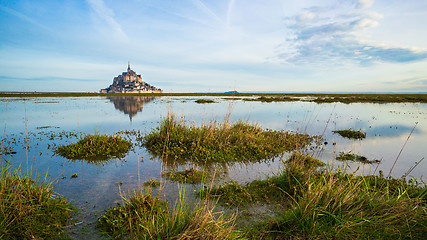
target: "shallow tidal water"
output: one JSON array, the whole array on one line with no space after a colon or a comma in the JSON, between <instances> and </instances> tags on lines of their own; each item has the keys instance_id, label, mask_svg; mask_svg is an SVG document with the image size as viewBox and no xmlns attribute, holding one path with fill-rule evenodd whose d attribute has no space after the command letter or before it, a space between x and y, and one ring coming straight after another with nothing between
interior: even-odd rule
<instances>
[{"instance_id":1,"label":"shallow tidal water","mask_svg":"<svg viewBox=\"0 0 427 240\"><path fill-rule=\"evenodd\" d=\"M77 225L70 227L70 232L78 238L83 236L100 237L93 226L97 218L106 209L121 201L119 189L125 194L137 189L143 182L152 178L161 180L164 184L162 194L172 202L178 195L178 186L170 183L161 177L161 171L191 167L191 164L172 166L150 155L145 148L135 145L124 159L112 159L102 164L91 164L84 161L72 161L55 155L52 150L59 146L76 142L81 135L95 132L113 134L122 131L138 130L143 134L147 133L158 126L162 118L170 112L192 124L199 124L215 119L220 122L231 112L231 121L241 120L256 123L267 129L291 131L323 136L322 145L313 152L314 156L334 167L359 174L378 174L380 170L387 176L396 160L391 176L399 178L406 174L408 178L415 178L419 181L426 181L427 160L423 161L407 175L408 170L427 155L427 104L415 103L396 103L384 104L354 103L350 104L334 103L317 104L310 102L279 102L265 103L234 98L212 97L203 97L216 102L208 104L199 104L194 101L201 97L60 97L58 98L31 98L24 100L16 98L0 98L0 121L2 125L1 166L8 161L15 167L21 166L22 172L32 168L33 177L48 174L49 179L56 181L55 190L72 202L81 210ZM232 180L242 182L265 178L278 172L282 166L281 160L285 160L288 155L286 152L282 157L258 163L248 164L216 165L207 170L215 173L222 181ZM341 152L349 152L364 156L371 160L382 160L379 164L342 163L334 159ZM343 138L331 131L350 128L368 133L365 140L351 140ZM188 186L187 192L191 195L195 186ZM135 140L135 136L128 135L131 139ZM76 173L78 178L70 178Z\"/></svg>"}]
</instances>

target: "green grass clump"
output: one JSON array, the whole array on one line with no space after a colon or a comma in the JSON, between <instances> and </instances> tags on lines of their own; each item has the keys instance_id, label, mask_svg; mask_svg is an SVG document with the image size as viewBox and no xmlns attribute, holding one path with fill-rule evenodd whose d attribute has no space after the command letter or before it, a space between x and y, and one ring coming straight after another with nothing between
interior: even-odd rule
<instances>
[{"instance_id":1,"label":"green grass clump","mask_svg":"<svg viewBox=\"0 0 427 240\"><path fill-rule=\"evenodd\" d=\"M194 102L201 104L210 103L215 103L215 101L210 99L198 99Z\"/></svg>"},{"instance_id":2,"label":"green grass clump","mask_svg":"<svg viewBox=\"0 0 427 240\"><path fill-rule=\"evenodd\" d=\"M21 175L20 169L15 169L7 164L1 168L0 177L0 239L58 239L65 236L63 229L70 219L69 213L71 208L71 204L67 202L64 198L55 193L51 185L52 183L47 181L46 178L33 180L30 176L32 174Z\"/></svg>"},{"instance_id":3,"label":"green grass clump","mask_svg":"<svg viewBox=\"0 0 427 240\"><path fill-rule=\"evenodd\" d=\"M381 161L379 160L370 160L365 157L366 156L356 155L358 154L340 152L338 156L337 155L336 160L343 161L351 161L358 162L362 163L367 164L379 163Z\"/></svg>"},{"instance_id":4,"label":"green grass clump","mask_svg":"<svg viewBox=\"0 0 427 240\"><path fill-rule=\"evenodd\" d=\"M279 131L265 130L256 125L242 122L230 123L227 118L223 123L219 123L212 121L199 127L194 125L187 125L182 121L178 121L174 115L171 114L161 122L159 127L143 137L143 145L153 154L162 156L163 158L182 159L188 159L195 163L205 164L207 162L218 162L257 161L274 157L285 151L290 151L304 147L312 142L313 138L306 134L301 134Z\"/></svg>"},{"instance_id":5,"label":"green grass clump","mask_svg":"<svg viewBox=\"0 0 427 240\"><path fill-rule=\"evenodd\" d=\"M106 134L99 134L97 133L93 135L89 134L82 138L76 143L59 147L55 152L60 155L68 159L77 160L84 159L91 163L97 163L100 161L107 160L114 157L119 158L124 157L129 150L132 145L130 141L124 139L120 136L110 136Z\"/></svg>"},{"instance_id":6,"label":"green grass clump","mask_svg":"<svg viewBox=\"0 0 427 240\"><path fill-rule=\"evenodd\" d=\"M160 185L160 181L156 179L151 179L149 180L144 182L144 186L149 187L150 187L154 188L159 186Z\"/></svg>"},{"instance_id":7,"label":"green grass clump","mask_svg":"<svg viewBox=\"0 0 427 240\"><path fill-rule=\"evenodd\" d=\"M427 216L425 204L418 198L411 198L405 193L405 189L397 195L392 194L388 191L381 191L368 187L364 177L355 178L349 175L331 174L326 173L307 182L308 188L295 200L290 209L284 210L275 217L261 223L251 229L250 234L256 239L262 234L267 235L262 239L275 239L279 236L284 239L424 239L426 231Z\"/></svg>"},{"instance_id":8,"label":"green grass clump","mask_svg":"<svg viewBox=\"0 0 427 240\"><path fill-rule=\"evenodd\" d=\"M201 183L203 179L204 180L210 177L210 173L203 171L199 171L193 168L189 168L182 171L176 171L178 172L170 171L162 173L162 175L171 181L174 182L184 183L193 184Z\"/></svg>"},{"instance_id":9,"label":"green grass clump","mask_svg":"<svg viewBox=\"0 0 427 240\"><path fill-rule=\"evenodd\" d=\"M173 209L169 209L166 203L157 197L152 197L151 191L145 191L141 190L135 193L128 199L122 196L125 203L109 209L99 219L97 223L97 227L110 235L114 238L147 239L204 239L208 240L213 239L239 239L239 233L234 228L234 218L226 219L223 214L214 213L212 208L207 204L204 205L200 203L190 208L186 206L183 192L180 193L180 200Z\"/></svg>"},{"instance_id":10,"label":"green grass clump","mask_svg":"<svg viewBox=\"0 0 427 240\"><path fill-rule=\"evenodd\" d=\"M341 130L333 131L333 133L338 133L340 136L351 139L358 139L360 140L366 138L366 133L364 133L358 130L348 129L344 130Z\"/></svg>"}]
</instances>

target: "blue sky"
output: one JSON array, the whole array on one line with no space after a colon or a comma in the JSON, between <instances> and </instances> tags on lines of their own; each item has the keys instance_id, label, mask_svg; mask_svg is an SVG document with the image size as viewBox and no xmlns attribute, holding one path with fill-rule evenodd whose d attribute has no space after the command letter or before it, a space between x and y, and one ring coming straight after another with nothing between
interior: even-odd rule
<instances>
[{"instance_id":1,"label":"blue sky","mask_svg":"<svg viewBox=\"0 0 427 240\"><path fill-rule=\"evenodd\" d=\"M255 91L311 92L328 91L365 92L427 92L427 0L266 0L179 0L129 0L125 1L103 0L0 0L0 91L89 91L94 92L111 84L113 77L126 70L129 60L133 70L142 75L145 81L168 92L221 92L235 89L242 92Z\"/></svg>"}]
</instances>

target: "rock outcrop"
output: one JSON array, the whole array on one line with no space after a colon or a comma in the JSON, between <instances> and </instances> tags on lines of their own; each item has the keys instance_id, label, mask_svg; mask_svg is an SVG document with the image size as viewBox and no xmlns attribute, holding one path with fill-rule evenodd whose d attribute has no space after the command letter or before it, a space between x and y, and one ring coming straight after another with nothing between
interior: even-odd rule
<instances>
[{"instance_id":1,"label":"rock outcrop","mask_svg":"<svg viewBox=\"0 0 427 240\"><path fill-rule=\"evenodd\" d=\"M150 85L142 80L141 75L137 75L135 71L130 68L130 64L129 63L127 71L116 77L114 77L113 82L108 88L100 90L100 93L161 93L164 92L160 89Z\"/></svg>"}]
</instances>

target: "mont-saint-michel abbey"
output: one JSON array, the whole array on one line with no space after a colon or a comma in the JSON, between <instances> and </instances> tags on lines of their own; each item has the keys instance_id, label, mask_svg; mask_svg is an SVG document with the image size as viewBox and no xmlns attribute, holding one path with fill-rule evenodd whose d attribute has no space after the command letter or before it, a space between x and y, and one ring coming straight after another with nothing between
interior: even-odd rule
<instances>
[{"instance_id":1,"label":"mont-saint-michel abbey","mask_svg":"<svg viewBox=\"0 0 427 240\"><path fill-rule=\"evenodd\" d=\"M150 85L142 80L141 75L137 75L135 71L130 68L130 64L128 62L128 67L126 72L124 72L116 77L114 77L113 82L108 88L100 90L100 93L162 93L163 90Z\"/></svg>"}]
</instances>

